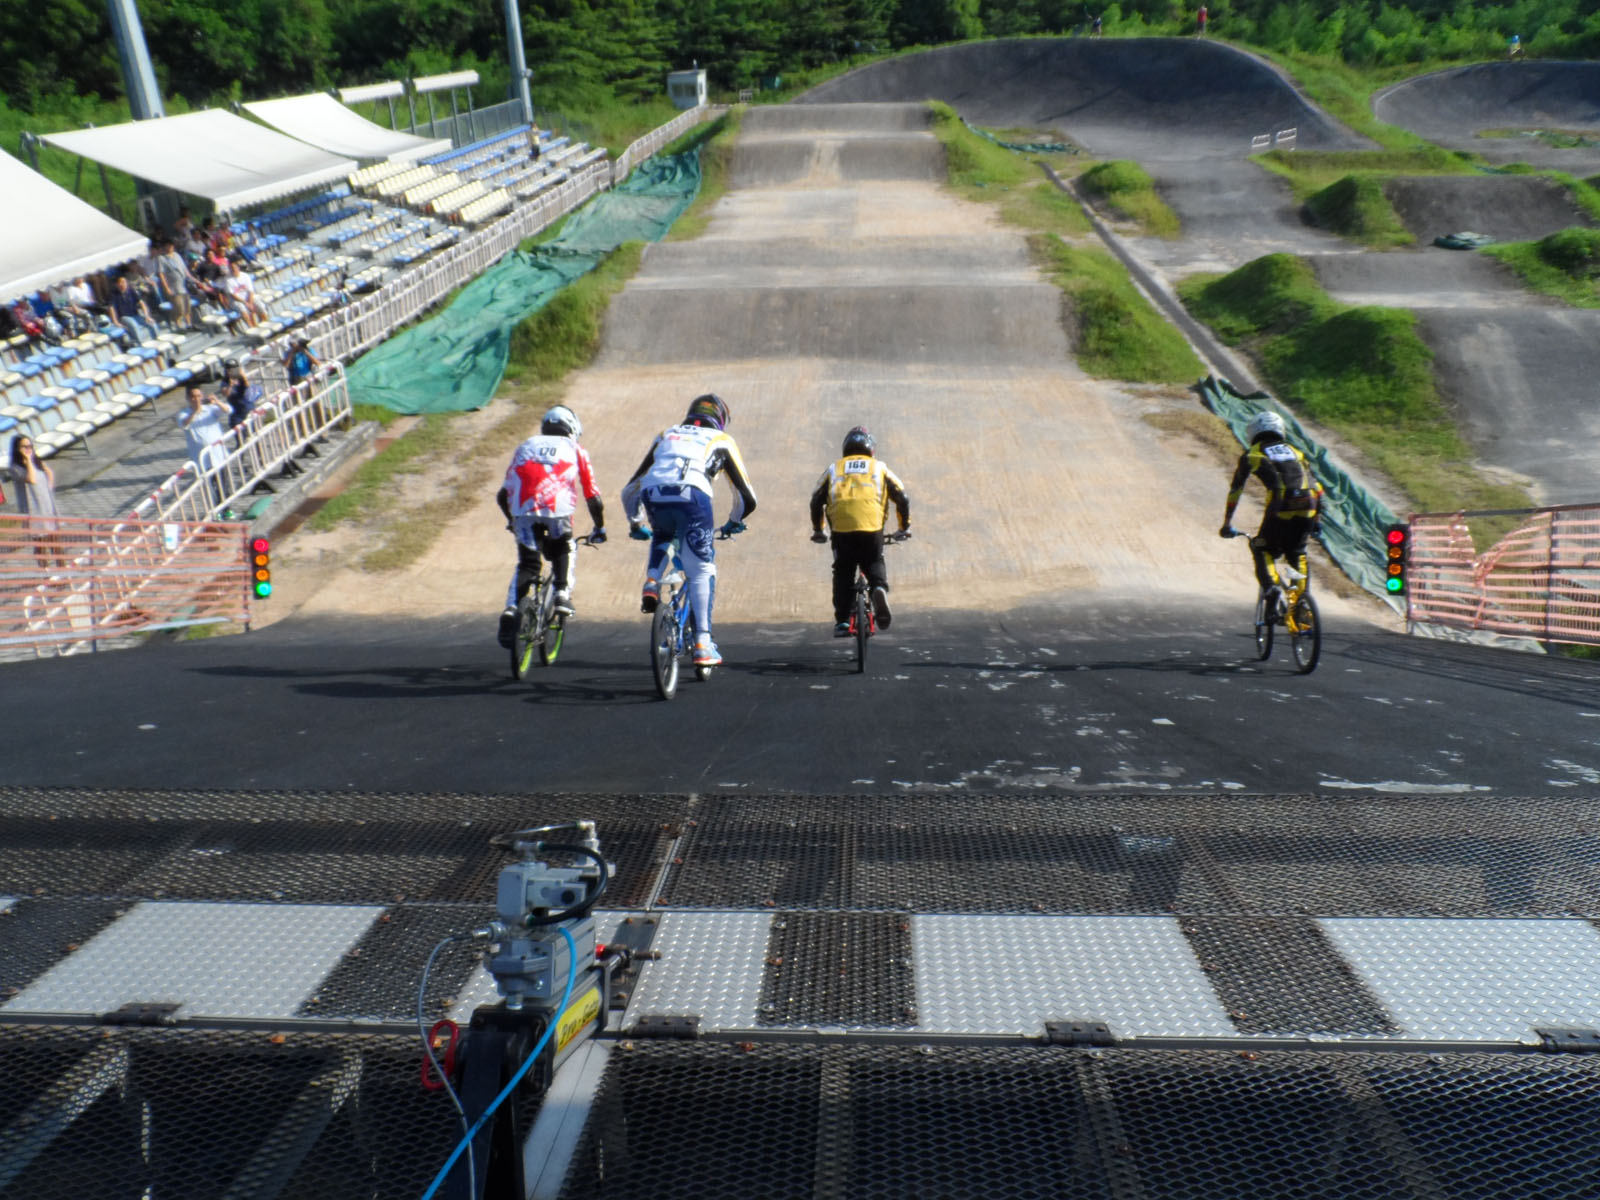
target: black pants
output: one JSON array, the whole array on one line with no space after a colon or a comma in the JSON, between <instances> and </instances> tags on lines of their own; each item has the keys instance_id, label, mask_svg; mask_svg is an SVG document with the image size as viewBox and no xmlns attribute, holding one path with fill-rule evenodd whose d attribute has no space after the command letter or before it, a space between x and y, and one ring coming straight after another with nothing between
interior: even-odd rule
<instances>
[{"instance_id":1,"label":"black pants","mask_svg":"<svg viewBox=\"0 0 1600 1200\"><path fill-rule=\"evenodd\" d=\"M1270 561L1275 556L1285 557L1297 571L1308 576L1306 548L1313 519L1308 517L1293 517L1281 518L1269 514L1264 519L1256 537L1251 539L1251 546L1258 583L1263 590L1278 582Z\"/></svg>"},{"instance_id":2,"label":"black pants","mask_svg":"<svg viewBox=\"0 0 1600 1200\"><path fill-rule=\"evenodd\" d=\"M566 532L541 523L534 526L535 545L531 546L517 542L518 556L516 586L516 596L520 601L539 578L541 558L550 562L557 589L570 589L569 567L572 544L569 525Z\"/></svg>"},{"instance_id":3,"label":"black pants","mask_svg":"<svg viewBox=\"0 0 1600 1200\"><path fill-rule=\"evenodd\" d=\"M866 576L870 586L888 589L884 551L884 534L881 530L873 532L836 532L831 535L831 544L834 552L833 573L833 596L835 620L839 622L848 621L853 604L857 568Z\"/></svg>"}]
</instances>

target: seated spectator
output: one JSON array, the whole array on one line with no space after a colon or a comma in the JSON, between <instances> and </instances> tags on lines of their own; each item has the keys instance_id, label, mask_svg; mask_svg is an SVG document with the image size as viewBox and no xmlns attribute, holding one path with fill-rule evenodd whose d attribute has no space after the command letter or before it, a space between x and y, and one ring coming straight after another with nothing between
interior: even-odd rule
<instances>
[{"instance_id":1,"label":"seated spectator","mask_svg":"<svg viewBox=\"0 0 1600 1200\"><path fill-rule=\"evenodd\" d=\"M283 359L290 385L294 386L311 378L320 364L320 359L311 351L309 341L303 337L293 340Z\"/></svg>"},{"instance_id":2,"label":"seated spectator","mask_svg":"<svg viewBox=\"0 0 1600 1200\"><path fill-rule=\"evenodd\" d=\"M22 298L15 301L9 308L9 316L15 329L28 337L30 341L45 341L45 331L42 323L26 298Z\"/></svg>"},{"instance_id":3,"label":"seated spectator","mask_svg":"<svg viewBox=\"0 0 1600 1200\"><path fill-rule=\"evenodd\" d=\"M242 269L237 262L229 263L227 274L223 278L222 283L248 327L267 319L269 315L256 296L252 277Z\"/></svg>"},{"instance_id":4,"label":"seated spectator","mask_svg":"<svg viewBox=\"0 0 1600 1200\"><path fill-rule=\"evenodd\" d=\"M225 364L225 390L223 394L230 411L229 430L237 428L246 421L263 394L262 388L251 381L238 360L229 358Z\"/></svg>"},{"instance_id":5,"label":"seated spectator","mask_svg":"<svg viewBox=\"0 0 1600 1200\"><path fill-rule=\"evenodd\" d=\"M52 290L51 296L59 317L73 335L92 331L97 325L95 310L97 304L94 294L85 277L80 276L68 284L63 284Z\"/></svg>"},{"instance_id":6,"label":"seated spectator","mask_svg":"<svg viewBox=\"0 0 1600 1200\"><path fill-rule=\"evenodd\" d=\"M67 335L66 328L57 314L54 303L43 290L35 293L29 302L36 318L43 328L45 339L53 343L60 343Z\"/></svg>"},{"instance_id":7,"label":"seated spectator","mask_svg":"<svg viewBox=\"0 0 1600 1200\"><path fill-rule=\"evenodd\" d=\"M127 275L117 275L109 305L109 317L113 324L128 332L128 344L135 345L150 341L155 335L155 320L141 297L130 287Z\"/></svg>"},{"instance_id":8,"label":"seated spectator","mask_svg":"<svg viewBox=\"0 0 1600 1200\"><path fill-rule=\"evenodd\" d=\"M232 310L231 300L223 288L218 268L208 260L202 259L195 264L192 270L192 289L198 299L203 305L225 313Z\"/></svg>"}]
</instances>

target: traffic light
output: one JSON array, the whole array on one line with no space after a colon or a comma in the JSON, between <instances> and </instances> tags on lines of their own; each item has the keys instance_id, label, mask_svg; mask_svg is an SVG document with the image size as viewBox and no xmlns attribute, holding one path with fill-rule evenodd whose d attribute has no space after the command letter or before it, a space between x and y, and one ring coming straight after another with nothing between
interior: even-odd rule
<instances>
[{"instance_id":1,"label":"traffic light","mask_svg":"<svg viewBox=\"0 0 1600 1200\"><path fill-rule=\"evenodd\" d=\"M1390 595L1403 595L1406 590L1406 574L1409 530L1406 525L1397 524L1389 526L1386 532L1386 589Z\"/></svg>"},{"instance_id":2,"label":"traffic light","mask_svg":"<svg viewBox=\"0 0 1600 1200\"><path fill-rule=\"evenodd\" d=\"M252 537L249 542L249 555L251 563L251 585L254 596L261 599L270 596L272 592L270 541L264 537Z\"/></svg>"}]
</instances>

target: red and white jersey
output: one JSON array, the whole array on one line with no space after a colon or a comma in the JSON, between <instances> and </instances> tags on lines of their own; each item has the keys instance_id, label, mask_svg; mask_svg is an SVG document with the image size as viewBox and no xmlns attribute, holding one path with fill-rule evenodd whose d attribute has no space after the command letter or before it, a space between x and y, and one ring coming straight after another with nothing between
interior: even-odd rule
<instances>
[{"instance_id":1,"label":"red and white jersey","mask_svg":"<svg viewBox=\"0 0 1600 1200\"><path fill-rule=\"evenodd\" d=\"M579 493L588 500L599 496L588 454L572 437L536 435L524 441L514 453L504 483L512 516L571 517L577 512Z\"/></svg>"}]
</instances>

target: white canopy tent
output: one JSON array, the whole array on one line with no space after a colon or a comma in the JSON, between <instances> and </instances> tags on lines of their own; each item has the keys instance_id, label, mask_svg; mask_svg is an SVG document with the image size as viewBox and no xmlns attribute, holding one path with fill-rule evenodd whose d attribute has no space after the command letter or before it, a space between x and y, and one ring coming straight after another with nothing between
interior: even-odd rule
<instances>
[{"instance_id":1,"label":"white canopy tent","mask_svg":"<svg viewBox=\"0 0 1600 1200\"><path fill-rule=\"evenodd\" d=\"M211 110L72 132L43 135L45 142L182 193L211 200L219 211L229 211L272 200L346 177L357 169L358 163L300 142L231 113Z\"/></svg>"},{"instance_id":2,"label":"white canopy tent","mask_svg":"<svg viewBox=\"0 0 1600 1200\"><path fill-rule=\"evenodd\" d=\"M145 252L146 239L0 150L0 223L9 233L0 240L0 301L5 301L132 259Z\"/></svg>"},{"instance_id":3,"label":"white canopy tent","mask_svg":"<svg viewBox=\"0 0 1600 1200\"><path fill-rule=\"evenodd\" d=\"M410 161L425 156L450 151L452 143L447 139L429 139L386 129L360 116L326 93L246 103L244 107L256 117L284 133L325 150L357 159Z\"/></svg>"}]
</instances>

